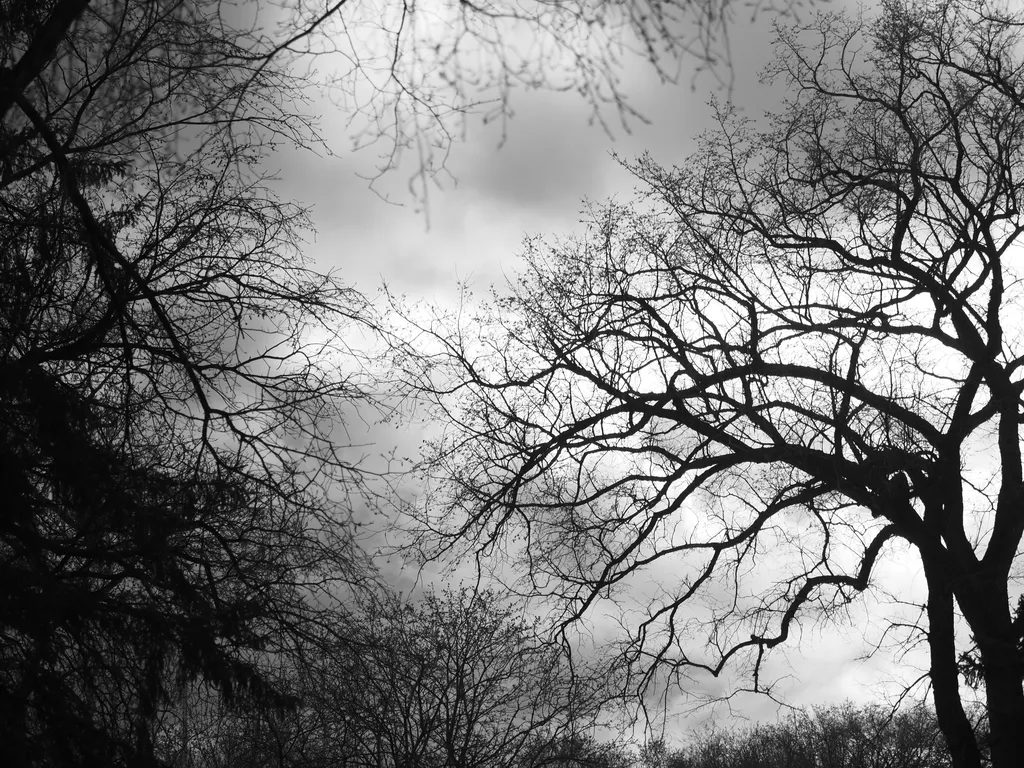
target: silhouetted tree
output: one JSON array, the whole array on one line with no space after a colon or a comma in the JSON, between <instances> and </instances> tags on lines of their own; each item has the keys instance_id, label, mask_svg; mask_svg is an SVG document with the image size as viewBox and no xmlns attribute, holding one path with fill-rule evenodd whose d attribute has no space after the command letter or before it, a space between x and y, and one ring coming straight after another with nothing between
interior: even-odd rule
<instances>
[{"instance_id":1,"label":"silhouetted tree","mask_svg":"<svg viewBox=\"0 0 1024 768\"><path fill-rule=\"evenodd\" d=\"M349 504L337 503L342 494L361 494L361 472L334 442L346 410L367 402L359 377L336 369L332 354L356 366L344 338L373 319L361 296L305 266L298 249L305 220L301 210L273 199L254 168L271 140L309 136L306 122L282 96L295 82L272 65L245 57L245 37L218 24L215 3L5 3L0 21L0 54L9 67L0 90L0 473L4 510L0 520L0 744L9 765L114 765L155 763L153 736L156 719L182 684L197 680L234 705L293 706L290 693L275 686L271 669L330 636L340 601L367 577L368 569L352 538Z\"/></svg>"},{"instance_id":2,"label":"silhouetted tree","mask_svg":"<svg viewBox=\"0 0 1024 768\"><path fill-rule=\"evenodd\" d=\"M620 4L445 3L429 11L402 4L287 4L272 18L254 4L237 8L212 0L49 0L18 2L0 3L0 479L8 505L0 527L0 722L6 753L15 764L152 762L154 725L180 687L207 686L230 702L295 705L271 673L283 661L328 640L338 620L328 610L365 577L364 563L351 537L349 495L363 492L361 472L335 441L351 408L370 406L356 353L345 340L374 324L369 306L334 277L311 271L299 252L305 212L272 197L258 168L273 147L319 142L302 101L313 81L289 74L300 57L337 51L352 67L337 71L336 94L352 97L342 108L369 116L368 136L386 141L384 166L395 164L397 151L422 139L421 171L435 172L457 117L494 93L504 116L512 83L577 88L592 103L630 114L617 80L619 44L635 33L647 59L667 75L674 57L692 46L713 63L729 6L720 0L651 6L649 14ZM526 31L533 43L527 54L506 40Z\"/></svg>"},{"instance_id":3,"label":"silhouetted tree","mask_svg":"<svg viewBox=\"0 0 1024 768\"><path fill-rule=\"evenodd\" d=\"M322 73L318 80L349 121L355 147L372 147L379 158L380 176L400 165L406 152L414 154L409 187L418 196L426 195L429 179L443 173L452 142L464 133L464 116L475 113L504 125L513 113L511 98L517 88L576 92L593 109L592 117L610 129L612 123L642 119L633 106L623 73L630 64L646 64L662 82L678 79L681 60L690 57L724 83L730 82L733 65L729 34L735 15L790 14L812 0L755 0L738 8L733 0L550 2L543 0L444 0L426 5L386 0L241 4L236 10L209 1L147 0L144 5L162 15L175 14L183 23L218 24L234 50L221 52L229 57L208 62L214 68L223 63L246 64L251 73L262 73L267 62L310 70L315 57ZM88 4L87 0L44 0L38 3L6 3L3 22L16 41L5 61L9 72L0 91L0 118L7 114L15 96L46 71L67 31L107 18L115 29L121 3L110 0Z\"/></svg>"},{"instance_id":4,"label":"silhouetted tree","mask_svg":"<svg viewBox=\"0 0 1024 768\"><path fill-rule=\"evenodd\" d=\"M889 554L920 557L926 591L918 628L930 655L928 678L954 766L979 766L979 741L961 700L958 661L965 648L958 620L972 633L987 703L993 765L1006 768L1024 763L1024 662L1011 582L1024 531L1021 427L1024 389L1019 248L1024 169L1024 67L1020 56L1022 17L986 3L886 1L875 18L825 13L806 26L780 30L768 81L788 88L788 99L762 123L746 120L731 106L717 108L718 125L683 166L666 170L647 157L631 166L649 192L634 208L612 204L597 212L589 232L578 240L528 245L526 274L474 322L424 324L436 347L419 338L406 362L454 424L423 469L437 493L416 508L418 543L429 553L513 553L527 569L527 589L562 599L568 620L584 615L606 592L650 589L651 573L674 574L625 625L632 635L622 654L643 686L652 676L745 671L753 691L771 690L762 662L805 621L828 621L878 583L875 569ZM894 629L919 620L896 614Z\"/></svg>"},{"instance_id":5,"label":"silhouetted tree","mask_svg":"<svg viewBox=\"0 0 1024 768\"><path fill-rule=\"evenodd\" d=\"M282 687L299 703L289 710L209 708L195 690L188 710L180 702L165 720L160 736L162 754L177 755L184 716L191 719L188 755L193 768L283 768L287 766L408 766L470 768L584 764L618 768L607 748L573 734L592 726L602 709L605 677L586 677L571 669L562 649L548 644L534 626L493 593L460 591L407 602L393 593L381 592L355 612L331 645L322 645L317 656L274 672Z\"/></svg>"},{"instance_id":6,"label":"silhouetted tree","mask_svg":"<svg viewBox=\"0 0 1024 768\"><path fill-rule=\"evenodd\" d=\"M484 768L519 765L525 757L569 731L590 726L600 714L606 695L602 686L606 679L571 667L563 649L546 641L533 623L526 621L495 593L462 591L438 595L431 593L414 604L389 595L368 608L349 667L339 677L332 709L344 712L351 736L359 745L348 764L372 766L448 766L452 768Z\"/></svg>"}]
</instances>

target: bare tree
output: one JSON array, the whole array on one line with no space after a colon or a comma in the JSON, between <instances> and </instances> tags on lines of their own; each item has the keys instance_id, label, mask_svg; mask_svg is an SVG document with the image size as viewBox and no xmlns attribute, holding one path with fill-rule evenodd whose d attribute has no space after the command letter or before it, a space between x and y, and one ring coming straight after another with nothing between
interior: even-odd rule
<instances>
[{"instance_id":1,"label":"bare tree","mask_svg":"<svg viewBox=\"0 0 1024 768\"><path fill-rule=\"evenodd\" d=\"M782 108L758 124L725 105L697 153L680 168L664 169L647 157L631 166L649 193L633 207L610 205L596 212L588 235L576 240L529 243L526 273L473 322L423 324L441 350L431 357L422 338L408 361L456 426L437 443L424 470L436 493L417 510L419 543L431 553L514 553L526 569L526 590L563 600L569 619L584 615L604 594L643 590L651 602L632 618L623 658L647 681L658 671L679 676L744 670L753 691L772 691L763 661L808 623L834 619L864 592L887 598L876 568L889 557L919 556L927 589L918 619L894 612L892 631L914 624L931 658L926 675L955 766L979 766L978 739L961 701L958 660L967 651L987 697L993 765L1007 768L1024 762L1021 623L1015 616L1024 491L1020 434L1024 356L1018 240L1024 160L1024 68L1020 55L1022 18L984 3L891 1L873 18L831 13L777 35L777 58L765 77L789 90ZM653 573L674 578L651 594Z\"/></svg>"},{"instance_id":2,"label":"bare tree","mask_svg":"<svg viewBox=\"0 0 1024 768\"><path fill-rule=\"evenodd\" d=\"M333 693L337 700L329 708L344 713L351 736L360 746L348 760L351 765L439 766L478 768L520 765L542 745L551 744L568 732L591 727L603 710L606 676L589 674L571 667L562 648L547 642L534 623L526 621L505 601L493 591L429 594L415 604L387 594L367 611L350 664Z\"/></svg>"},{"instance_id":3,"label":"bare tree","mask_svg":"<svg viewBox=\"0 0 1024 768\"><path fill-rule=\"evenodd\" d=\"M686 59L698 62L697 72L707 71L727 87L733 78L729 31L736 14L793 14L804 0L757 0L741 8L730 0L685 0L625 2L618 0L551 2L547 0L440 0L432 4L385 1L354 4L341 0L325 12L317 5L301 3L287 19L287 53L323 57L322 67L331 97L351 122L354 147L373 149L379 157L374 182L400 166L409 174L410 192L424 197L432 180L444 174L451 146L466 132L466 115L481 114L486 122L500 122L503 137L514 111L514 91L533 89L575 92L589 106L591 119L610 133L645 119L636 109L625 84L628 67L645 67L663 82L678 82ZM282 50L273 35L268 36L265 50Z\"/></svg>"},{"instance_id":4,"label":"bare tree","mask_svg":"<svg viewBox=\"0 0 1024 768\"><path fill-rule=\"evenodd\" d=\"M461 114L497 93L500 115L514 83L579 89L589 101L630 114L617 81L619 45L636 33L641 56L660 67L693 44L713 61L729 6L719 0L664 5L443 3L436 9L400 4L289 4L271 19L256 5L235 9L214 0L47 0L0 3L0 473L9 502L0 530L0 723L8 751L18 763L118 763L153 760L153 720L179 681L202 681L229 699L294 704L270 674L277 662L329 637L339 597L367 576L348 520L365 475L344 451L344 421L354 408L372 406L350 336L373 327L371 307L335 277L314 272L300 255L305 212L273 198L257 168L274 146L319 143L303 99L318 82L291 74L305 56L335 52L348 61L335 83L387 144L385 167L410 140L424 139L421 168L432 173Z\"/></svg>"},{"instance_id":5,"label":"bare tree","mask_svg":"<svg viewBox=\"0 0 1024 768\"><path fill-rule=\"evenodd\" d=\"M300 703L284 713L261 709L244 711L196 706L192 731L197 734L189 753L194 768L317 766L341 765L372 768L391 766L473 768L528 768L568 761L571 755L594 760L608 751L575 735L592 727L602 708L604 676L584 677L570 667L562 649L547 643L537 628L493 592L429 594L413 603L384 590L362 604L334 640L300 666L281 667L277 673L283 685ZM160 734L164 754L174 754L182 718L171 716Z\"/></svg>"},{"instance_id":6,"label":"bare tree","mask_svg":"<svg viewBox=\"0 0 1024 768\"><path fill-rule=\"evenodd\" d=\"M629 65L648 66L662 82L679 80L682 60L693 60L724 84L731 83L733 62L728 32L738 15L795 14L808 0L758 0L740 5L732 0L553 2L546 0L439 0L431 4L386 0L249 4L232 10L209 2L187 3L182 0L155 0L150 4L185 20L203 18L218 25L234 49L221 54L261 75L268 63L311 71L315 65L322 71L307 85L330 96L349 121L353 146L378 153L375 181L399 166L409 173L409 188L418 198L426 195L430 181L445 171L451 144L465 132L465 117L471 113L504 124L513 114L512 95L519 88L576 92L591 107L592 119L611 131L616 121L625 128L644 117L635 110L623 80ZM102 19L116 3L88 3L81 0L50 0L24 8L18 3L6 14L9 29L17 27L19 41L6 55L8 70L0 90L0 118L7 114L16 97L44 73L65 34L86 19ZM412 165L402 165L407 152L413 155Z\"/></svg>"},{"instance_id":7,"label":"bare tree","mask_svg":"<svg viewBox=\"0 0 1024 768\"><path fill-rule=\"evenodd\" d=\"M294 698L275 684L272 669L329 638L346 596L370 574L354 539L351 515L364 487L362 467L346 458L340 436L351 410L371 402L345 335L372 328L372 312L362 298L332 277L311 271L299 252L305 212L273 198L255 167L270 142L316 140L286 95L302 85L265 62L247 62L241 35L232 35L216 22L217 4L96 2L75 16L61 3L4 4L0 40L4 61L19 59L3 81L4 117L0 135L0 476L5 504L0 529L0 738L11 765L152 764L154 720L183 682L200 681L229 703L289 707Z\"/></svg>"}]
</instances>

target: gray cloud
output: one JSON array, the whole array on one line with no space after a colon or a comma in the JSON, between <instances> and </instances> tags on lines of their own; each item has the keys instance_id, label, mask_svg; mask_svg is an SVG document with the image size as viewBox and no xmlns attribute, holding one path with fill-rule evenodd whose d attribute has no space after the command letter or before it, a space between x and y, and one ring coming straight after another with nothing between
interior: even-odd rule
<instances>
[{"instance_id":1,"label":"gray cloud","mask_svg":"<svg viewBox=\"0 0 1024 768\"><path fill-rule=\"evenodd\" d=\"M604 133L588 124L585 106L568 94L529 94L518 100L520 106L508 132L507 140L499 147L495 146L498 131L485 131L480 141L457 149L452 169L460 188L502 206L555 213L574 210L580 198L601 186L601 167L610 163L606 154L608 141Z\"/></svg>"},{"instance_id":2,"label":"gray cloud","mask_svg":"<svg viewBox=\"0 0 1024 768\"><path fill-rule=\"evenodd\" d=\"M408 169L400 169L384 186L407 205L398 208L379 199L355 173L372 171L374 158L368 154L321 159L310 154L284 155L274 158L284 177L278 188L283 196L313 203L317 238L308 251L322 270L337 268L350 283L372 295L382 279L409 297L449 305L457 299L456 281L468 280L481 291L515 274L523 236L529 233L559 235L578 229L582 197L600 202L612 196L627 203L636 182L608 155L612 150L628 160L648 150L659 163L681 163L694 148L694 139L708 123L707 99L713 94L723 102L730 95L705 76L694 83L684 74L678 87L661 84L640 68L625 73L636 108L650 119L649 125L635 121L629 134L619 130L615 142L588 121L589 112L575 94L516 93L516 115L508 127L508 140L499 150L500 130L470 122L467 142L454 146L449 168L456 180L430 192L430 229L424 216L404 193ZM873 696L884 681L889 655L858 664L856 657L865 651L858 626L808 631L801 646L778 656L794 673L780 691L799 706ZM757 84L756 71L768 61L770 29L765 18L736 28L732 37L737 78L731 95L755 119L777 102L777 94ZM365 438L356 436L351 441L406 446L411 451L431 425L411 426L399 433L372 423ZM395 559L385 566L403 590L439 575L433 569L423 574ZM766 698L744 697L733 702L754 720L771 718L776 710ZM324 105L325 133L344 147L345 116ZM669 697L670 710L689 711L677 691ZM698 724L703 716L677 718L675 729ZM723 683L704 682L708 694ZM602 634L613 630L602 626L595 629Z\"/></svg>"}]
</instances>

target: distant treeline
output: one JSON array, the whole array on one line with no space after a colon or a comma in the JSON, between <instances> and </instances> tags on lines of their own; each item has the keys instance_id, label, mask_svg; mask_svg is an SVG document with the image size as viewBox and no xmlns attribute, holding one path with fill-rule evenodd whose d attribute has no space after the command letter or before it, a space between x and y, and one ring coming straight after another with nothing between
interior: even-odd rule
<instances>
[{"instance_id":1,"label":"distant treeline","mask_svg":"<svg viewBox=\"0 0 1024 768\"><path fill-rule=\"evenodd\" d=\"M588 738L569 738L556 745L550 745L523 764L523 768L564 768L590 766L594 768L948 768L952 763L933 709L925 703L916 703L894 712L891 707L876 704L858 705L848 702L838 705L793 711L778 722L731 728L716 726L693 732L680 743L669 740L654 740L636 749L623 742L601 742ZM969 712L980 733L987 737L988 730L983 711L979 708ZM990 765L986 738L982 739L983 765Z\"/></svg>"},{"instance_id":2,"label":"distant treeline","mask_svg":"<svg viewBox=\"0 0 1024 768\"><path fill-rule=\"evenodd\" d=\"M641 750L639 763L647 768L944 768L952 764L933 709L921 703L893 712L889 706L847 704L794 712L780 722L733 729L712 728L695 734L683 746L675 747L658 741ZM984 721L984 716L979 710L973 719ZM983 741L985 764L989 763ZM988 733L982 721L980 732Z\"/></svg>"},{"instance_id":3,"label":"distant treeline","mask_svg":"<svg viewBox=\"0 0 1024 768\"><path fill-rule=\"evenodd\" d=\"M203 747L183 761L180 755L170 763L198 768L279 768L303 766L354 765L381 768L685 768L949 768L952 763L932 707L920 702L893 711L889 706L844 704L794 711L777 722L743 727L711 727L691 733L681 741L655 739L641 746L630 740L599 740L589 733L547 732L542 728L515 727L515 709L492 699L481 709L491 711L474 726L460 717L450 718L459 707L438 709L426 724L421 713L395 719L396 711L380 710L380 717L352 729L356 706L346 715L303 709L267 721L265 714L251 721L222 711L219 717L202 716ZM456 735L466 749L454 752L442 734ZM969 713L979 724L979 732L988 735L981 709ZM982 740L983 765L991 766L986 743ZM334 692L344 699L358 691ZM483 710L470 705L462 714ZM499 711L512 717L503 724ZM354 741L360 741L363 748L353 749ZM360 698L352 695L350 705Z\"/></svg>"}]
</instances>

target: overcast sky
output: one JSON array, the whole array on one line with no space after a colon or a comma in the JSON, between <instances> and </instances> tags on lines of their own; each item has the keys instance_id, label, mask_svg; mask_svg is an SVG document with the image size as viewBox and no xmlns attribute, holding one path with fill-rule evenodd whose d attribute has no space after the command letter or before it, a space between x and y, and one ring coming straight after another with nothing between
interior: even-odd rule
<instances>
[{"instance_id":1,"label":"overcast sky","mask_svg":"<svg viewBox=\"0 0 1024 768\"><path fill-rule=\"evenodd\" d=\"M709 122L708 98L729 96L709 75L694 81L685 73L679 86L661 86L650 71L639 68L627 74L627 89L635 106L651 120L649 124L633 121L629 135L619 128L613 141L599 126L588 125L589 108L573 93L515 93L506 143L499 149L499 129L469 120L466 141L454 147L449 166L453 177L429 194L429 220L404 191L405 178L398 172L383 185L401 205L389 204L370 191L362 175L373 169L374 156L347 153L346 116L325 102L322 129L338 155L326 158L304 153L275 156L274 163L282 176L277 188L281 195L312 205L317 234L308 251L321 270L338 269L348 282L372 297L385 281L394 292L438 303L454 302L458 282L468 280L481 292L515 274L523 237L529 234L563 235L578 229L583 199L628 201L633 194L634 180L613 160L612 151L629 160L648 150L662 164L681 163L694 147L694 139ZM805 626L801 640L776 655L776 672L790 675L778 688L790 703L800 706L836 703L847 698L876 701L893 689L892 680L917 677L923 670L895 668L886 652L869 661L857 659L867 651L860 630L870 619L866 611L857 608L844 628ZM752 117L760 117L779 95L757 84L757 73L770 57L771 24L764 15L757 23L739 23L733 30L735 77L732 98ZM890 580L900 598L912 599L923 592L915 563L891 564ZM703 720L708 714L686 715L687 700L672 692L669 697L668 734L675 737ZM735 700L732 714L757 720L775 717L776 706L763 698L746 697ZM406 426L408 443L416 444L421 426ZM924 664L922 657L912 655L903 661ZM876 639L884 627L876 625L870 635ZM408 570L401 584L408 587Z\"/></svg>"}]
</instances>

